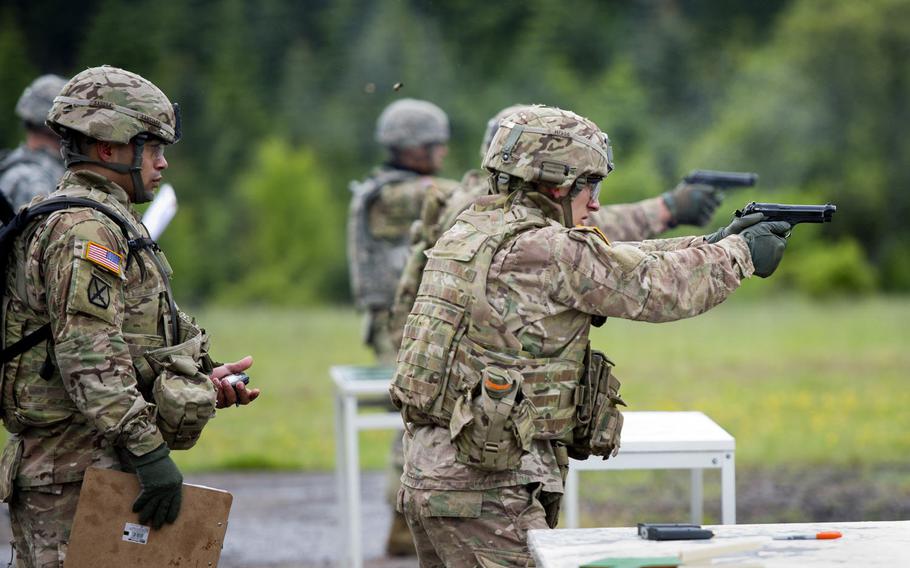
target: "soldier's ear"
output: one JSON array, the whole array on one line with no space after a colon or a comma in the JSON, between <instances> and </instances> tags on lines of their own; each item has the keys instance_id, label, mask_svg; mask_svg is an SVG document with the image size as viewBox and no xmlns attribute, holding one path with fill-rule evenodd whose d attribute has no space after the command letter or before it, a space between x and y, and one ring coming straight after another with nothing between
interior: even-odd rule
<instances>
[{"instance_id":1,"label":"soldier's ear","mask_svg":"<svg viewBox=\"0 0 910 568\"><path fill-rule=\"evenodd\" d=\"M98 141L92 146L96 149L98 160L104 162L108 162L113 161L115 150L112 143L104 141Z\"/></svg>"}]
</instances>

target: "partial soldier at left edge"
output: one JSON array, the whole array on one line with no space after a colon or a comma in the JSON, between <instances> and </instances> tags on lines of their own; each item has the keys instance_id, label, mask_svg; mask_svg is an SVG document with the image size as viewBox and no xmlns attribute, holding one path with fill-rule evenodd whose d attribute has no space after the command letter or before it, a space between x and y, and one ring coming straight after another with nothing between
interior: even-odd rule
<instances>
[{"instance_id":1,"label":"partial soldier at left edge","mask_svg":"<svg viewBox=\"0 0 910 568\"><path fill-rule=\"evenodd\" d=\"M170 288L171 269L164 254L141 223L134 205L152 200L168 166L164 148L181 138L179 107L149 80L123 69L105 66L87 69L72 78L55 98L46 122L61 137L67 169L56 190L48 197L36 197L0 230L0 268L5 269L2 322L4 340L0 410L4 427L11 433L0 457L0 499L9 504L17 568L60 568L64 562L83 478L88 467L136 472L141 489L133 504L139 523L157 529L180 515L183 477L169 452L192 448L217 408L249 404L260 392L225 378L252 366L252 356L222 365L209 356L210 337L191 316L179 309Z\"/></svg>"},{"instance_id":2,"label":"partial soldier at left edge","mask_svg":"<svg viewBox=\"0 0 910 568\"><path fill-rule=\"evenodd\" d=\"M60 138L44 123L53 101L66 82L65 78L51 74L47 74L38 77L27 86L18 100L15 109L16 114L22 121L26 136L16 149L0 153L0 219L5 224L19 208L27 204L36 196L49 194L53 191L65 171L60 149Z\"/></svg>"}]
</instances>

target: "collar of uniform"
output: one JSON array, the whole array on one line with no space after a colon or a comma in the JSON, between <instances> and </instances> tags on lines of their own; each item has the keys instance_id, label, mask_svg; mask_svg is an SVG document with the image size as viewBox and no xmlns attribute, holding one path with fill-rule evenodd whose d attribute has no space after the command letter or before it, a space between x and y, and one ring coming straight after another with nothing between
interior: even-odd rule
<instances>
[{"instance_id":1,"label":"collar of uniform","mask_svg":"<svg viewBox=\"0 0 910 568\"><path fill-rule=\"evenodd\" d=\"M518 197L514 203L532 209L539 210L545 218L555 221L562 226L563 222L563 209L558 203L539 192L531 192L529 193L523 193Z\"/></svg>"},{"instance_id":2,"label":"collar of uniform","mask_svg":"<svg viewBox=\"0 0 910 568\"><path fill-rule=\"evenodd\" d=\"M104 193L110 195L112 199L127 209L130 209L130 202L127 193L122 187L111 181L102 175L95 172L84 170L73 171L69 169L64 176L63 182L69 182L99 190Z\"/></svg>"}]
</instances>

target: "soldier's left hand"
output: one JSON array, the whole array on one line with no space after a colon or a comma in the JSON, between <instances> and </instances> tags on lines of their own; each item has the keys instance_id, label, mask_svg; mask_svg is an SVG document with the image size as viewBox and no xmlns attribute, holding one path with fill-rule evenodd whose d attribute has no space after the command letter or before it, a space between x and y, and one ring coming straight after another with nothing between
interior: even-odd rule
<instances>
[{"instance_id":1,"label":"soldier's left hand","mask_svg":"<svg viewBox=\"0 0 910 568\"><path fill-rule=\"evenodd\" d=\"M683 224L705 226L711 219L716 209L723 201L724 195L722 191L708 185L680 183L674 189L663 194L663 199L671 215L671 226Z\"/></svg>"},{"instance_id":2,"label":"soldier's left hand","mask_svg":"<svg viewBox=\"0 0 910 568\"><path fill-rule=\"evenodd\" d=\"M247 389L245 384L239 382L232 387L224 377L236 373L244 372L253 365L253 360L252 356L247 356L233 363L227 363L213 369L211 379L216 388L217 396L216 408L224 408L233 405L247 405L257 398L261 392L258 388Z\"/></svg>"}]
</instances>

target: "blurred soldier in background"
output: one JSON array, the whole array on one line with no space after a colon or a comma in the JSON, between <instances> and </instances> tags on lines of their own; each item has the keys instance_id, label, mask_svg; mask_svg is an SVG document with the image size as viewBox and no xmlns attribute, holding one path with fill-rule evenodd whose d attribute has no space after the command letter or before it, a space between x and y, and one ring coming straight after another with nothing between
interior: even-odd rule
<instances>
[{"instance_id":1,"label":"blurred soldier in background","mask_svg":"<svg viewBox=\"0 0 910 568\"><path fill-rule=\"evenodd\" d=\"M638 241L651 238L678 225L706 226L723 199L723 192L711 186L683 182L660 196L629 204L613 204L590 213L589 224L598 227L610 240L625 241ZM432 247L441 235L453 226L458 215L469 207L476 199L490 193L489 172L475 169L466 173L455 191L432 189L427 193L418 223L413 230L414 241L409 258L397 287L388 333L395 348L400 347L406 320L414 302L426 262L425 251ZM482 160L503 118L533 105L513 105L502 110L489 120L480 149Z\"/></svg>"},{"instance_id":2,"label":"blurred soldier in background","mask_svg":"<svg viewBox=\"0 0 910 568\"><path fill-rule=\"evenodd\" d=\"M399 99L384 109L377 121L375 140L389 151L388 161L373 171L366 180L351 183L352 196L348 221L348 256L353 296L359 307L366 311L364 341L371 347L380 363L394 364L396 352L390 342L387 334L390 309L398 282L408 256L412 223L419 218L425 197L429 192L449 194L457 187L456 182L436 177L448 152L449 128L448 118L440 108L430 102L413 99Z\"/></svg>"},{"instance_id":3,"label":"blurred soldier in background","mask_svg":"<svg viewBox=\"0 0 910 568\"><path fill-rule=\"evenodd\" d=\"M106 66L86 70L70 79L55 99L46 122L61 137L67 170L51 198L38 198L4 228L20 230L12 244L4 283L2 409L3 426L12 433L0 459L0 498L9 502L17 564L21 568L54 568L62 566L85 469L91 466L136 471L142 488L133 506L141 522L156 528L175 520L180 510L182 475L169 455L170 450L191 448L217 407L250 403L259 393L222 379L253 364L250 356L228 365L215 364L208 355L209 340L204 330L177 307L170 288L170 269L166 259L140 222L133 204L150 201L166 167L165 147L180 139L179 111L155 85L132 72Z\"/></svg>"},{"instance_id":4,"label":"blurred soldier in background","mask_svg":"<svg viewBox=\"0 0 910 568\"><path fill-rule=\"evenodd\" d=\"M60 152L60 141L57 135L44 124L54 98L66 82L64 78L54 75L42 75L33 81L24 91L17 103L15 112L22 119L25 130L25 140L18 148L0 157L0 221L5 222L20 208L37 195L46 195L53 191L64 172L63 161Z\"/></svg>"},{"instance_id":5,"label":"blurred soldier in background","mask_svg":"<svg viewBox=\"0 0 910 568\"><path fill-rule=\"evenodd\" d=\"M406 98L395 101L384 109L377 121L375 140L388 150L388 161L373 171L366 180L351 183L352 197L349 210L347 239L349 268L353 296L359 308L365 311L364 340L374 352L380 364L393 365L397 351L389 336L390 313L396 288L409 255L412 225L419 218L425 197L429 193L449 196L457 186L456 182L437 177L448 151L449 129L448 117L439 107L427 101ZM404 518L395 513L387 547L388 554L395 556L413 554L413 543ZM397 438L390 456L389 500L392 505L398 490L403 463L401 440Z\"/></svg>"},{"instance_id":6,"label":"blurred soldier in background","mask_svg":"<svg viewBox=\"0 0 910 568\"><path fill-rule=\"evenodd\" d=\"M610 456L618 451L621 425L619 382L611 373L612 364L588 344L589 327L612 317L654 322L672 321L697 315L719 304L750 275L770 276L782 258L790 224L761 222L762 215L741 218L713 235L612 244L597 227L586 226L600 207L598 197L602 180L614 169L608 137L592 122L567 110L533 106L504 118L482 164L491 174L491 195L477 200L431 248L418 295L408 320L390 393L407 424L405 439L406 464L398 503L414 534L420 566L533 566L526 544L526 531L555 526L569 457Z\"/></svg>"}]
</instances>

